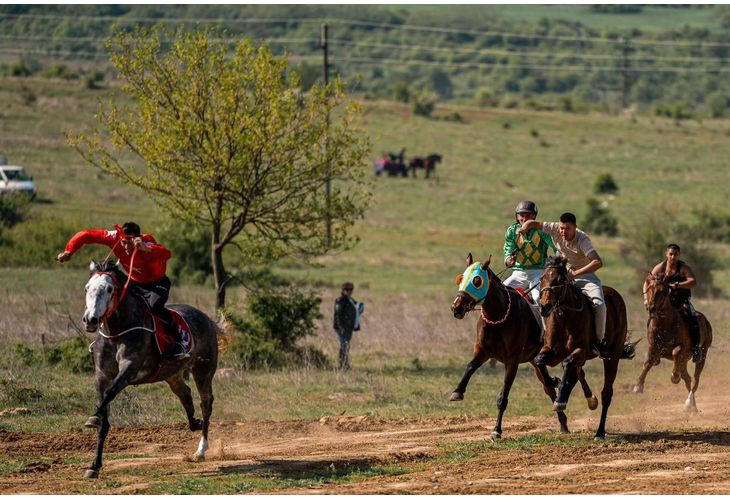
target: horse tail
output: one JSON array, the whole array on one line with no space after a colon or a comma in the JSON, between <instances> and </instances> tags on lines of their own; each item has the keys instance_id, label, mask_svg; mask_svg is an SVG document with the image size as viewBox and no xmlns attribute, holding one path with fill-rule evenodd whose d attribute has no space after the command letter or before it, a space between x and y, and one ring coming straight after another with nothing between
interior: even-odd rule
<instances>
[{"instance_id":1,"label":"horse tail","mask_svg":"<svg viewBox=\"0 0 730 500\"><path fill-rule=\"evenodd\" d=\"M230 334L233 329L233 325L226 318L222 313L220 313L218 321L214 324L216 332L217 338L217 344L219 352L222 352L227 350L230 344L230 340L231 338Z\"/></svg>"}]
</instances>

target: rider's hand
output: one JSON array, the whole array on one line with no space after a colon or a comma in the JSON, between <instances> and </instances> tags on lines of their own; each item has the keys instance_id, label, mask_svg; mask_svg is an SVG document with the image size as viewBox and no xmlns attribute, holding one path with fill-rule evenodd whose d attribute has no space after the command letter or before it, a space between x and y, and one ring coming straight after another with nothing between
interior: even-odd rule
<instances>
[{"instance_id":1,"label":"rider's hand","mask_svg":"<svg viewBox=\"0 0 730 500\"><path fill-rule=\"evenodd\" d=\"M508 267L510 267L514 265L516 260L515 257L515 255L511 255L506 261L507 268Z\"/></svg>"},{"instance_id":2,"label":"rider's hand","mask_svg":"<svg viewBox=\"0 0 730 500\"><path fill-rule=\"evenodd\" d=\"M141 237L134 237L133 241L135 248L142 250L144 252L150 252L151 250L144 243Z\"/></svg>"},{"instance_id":3,"label":"rider's hand","mask_svg":"<svg viewBox=\"0 0 730 500\"><path fill-rule=\"evenodd\" d=\"M527 233L526 232L521 225L517 227L515 232L519 235L523 234Z\"/></svg>"},{"instance_id":4,"label":"rider's hand","mask_svg":"<svg viewBox=\"0 0 730 500\"><path fill-rule=\"evenodd\" d=\"M59 263L63 263L69 260L70 260L72 253L67 251L62 251L56 258L56 259Z\"/></svg>"}]
</instances>

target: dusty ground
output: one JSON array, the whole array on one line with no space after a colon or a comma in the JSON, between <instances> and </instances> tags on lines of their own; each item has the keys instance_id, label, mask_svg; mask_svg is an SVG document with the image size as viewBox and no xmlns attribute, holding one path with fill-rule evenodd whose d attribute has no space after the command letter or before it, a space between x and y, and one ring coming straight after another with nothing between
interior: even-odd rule
<instances>
[{"instance_id":1,"label":"dusty ground","mask_svg":"<svg viewBox=\"0 0 730 500\"><path fill-rule=\"evenodd\" d=\"M724 423L728 417L728 396L703 398L700 414L685 415L680 395L677 404L609 417L609 438L602 442L585 441L577 446L569 441L515 449L506 445L508 440L535 434L555 439L557 426L553 417L506 417L504 438L500 447L477 446L473 455L462 459L447 458L450 443L488 443L493 418L406 419L383 421L364 416L334 416L315 421L257 422L217 422L211 427L211 449L205 462L192 464L187 457L196 449L197 437L180 426L112 429L106 450L109 454L100 480L92 481L80 479L94 447L95 433L80 430L72 433L14 433L0 431L0 461L25 456L41 456L45 459L26 464L22 470L0 474L0 493L59 493L89 492L90 482L94 493L142 493L153 484L177 476L224 478L232 473L255 474L262 471L283 475L330 468L382 466L400 467L411 472L403 474L388 474L345 483L327 482L308 487L273 490L282 493L519 493L528 494L615 493L692 494L730 493L730 431ZM597 422L597 412L589 418L571 421L573 433L589 439Z\"/></svg>"}]
</instances>

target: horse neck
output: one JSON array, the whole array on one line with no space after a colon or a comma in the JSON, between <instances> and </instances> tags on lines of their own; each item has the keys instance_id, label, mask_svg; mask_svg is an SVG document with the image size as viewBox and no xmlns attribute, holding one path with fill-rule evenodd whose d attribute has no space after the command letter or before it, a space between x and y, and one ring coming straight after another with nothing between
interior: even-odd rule
<instances>
[{"instance_id":1,"label":"horse neck","mask_svg":"<svg viewBox=\"0 0 730 500\"><path fill-rule=\"evenodd\" d=\"M124 331L134 326L139 326L143 324L146 318L146 306L141 298L134 294L132 290L127 290L127 292L112 315L108 318L108 326L112 334ZM118 293L122 293L121 288Z\"/></svg>"},{"instance_id":2,"label":"horse neck","mask_svg":"<svg viewBox=\"0 0 730 500\"><path fill-rule=\"evenodd\" d=\"M490 320L495 320L504 315L507 304L506 292L508 293L503 284L500 282L490 273L489 278L489 288L492 293L488 293L482 306L485 310L490 318Z\"/></svg>"},{"instance_id":3,"label":"horse neck","mask_svg":"<svg viewBox=\"0 0 730 500\"><path fill-rule=\"evenodd\" d=\"M656 314L650 315L648 329L658 335L670 333L674 335L672 331L673 327L674 326L679 324L678 317L680 313L672 306L669 297L664 300L664 305L661 310L662 315L660 316Z\"/></svg>"}]
</instances>

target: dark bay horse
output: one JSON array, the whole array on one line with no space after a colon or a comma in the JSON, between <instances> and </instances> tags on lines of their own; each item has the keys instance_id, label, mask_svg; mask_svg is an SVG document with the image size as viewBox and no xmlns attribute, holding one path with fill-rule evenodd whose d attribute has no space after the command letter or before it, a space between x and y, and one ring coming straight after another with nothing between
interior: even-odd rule
<instances>
[{"instance_id":1,"label":"dark bay horse","mask_svg":"<svg viewBox=\"0 0 730 500\"><path fill-rule=\"evenodd\" d=\"M664 275L655 276L650 273L646 280L646 300L649 317L647 325L647 337L649 345L643 368L634 388L635 393L643 392L646 377L650 369L660 363L661 357L674 361L671 380L675 384L679 383L680 379L684 380L686 388L689 394L684 407L689 411L697 411L695 399L695 395L705 363L705 359L695 365L694 377L690 377L687 368L688 361L691 357L692 342L688 324L680 311L671 304L670 296L672 292L665 280ZM698 320L700 327L700 346L706 355L712 343L712 328L708 320L702 313L698 312Z\"/></svg>"},{"instance_id":2,"label":"dark bay horse","mask_svg":"<svg viewBox=\"0 0 730 500\"><path fill-rule=\"evenodd\" d=\"M424 158L418 156L410 158L408 166L411 172L412 177L416 178L416 169L421 168L425 170L425 177L428 179L435 170L436 164L442 161L442 155L435 153L433 153Z\"/></svg>"},{"instance_id":3,"label":"dark bay horse","mask_svg":"<svg viewBox=\"0 0 730 500\"><path fill-rule=\"evenodd\" d=\"M467 268L462 275L457 276L459 290L451 307L455 318L461 319L481 302L481 314L477 324L473 358L469 363L461 380L451 396L450 401L462 401L470 378L478 368L490 358L494 358L506 365L503 386L497 399L498 417L492 434L492 438L500 438L502 433L502 418L508 404L508 397L520 363L528 362L532 364L546 394L554 401L556 397L555 387L560 383L558 379L550 377L546 370L542 372L535 367L533 360L542 347L540 327L526 300L514 289L505 287L496 275L489 268L491 257L485 263L474 262L471 253L467 259ZM563 411L559 411L558 416L561 432L568 432L567 418ZM590 388L585 387L589 408L593 409L597 408L597 399L590 392Z\"/></svg>"},{"instance_id":4,"label":"dark bay horse","mask_svg":"<svg viewBox=\"0 0 730 500\"><path fill-rule=\"evenodd\" d=\"M127 277L114 263L98 264L92 261L90 278L86 285L86 307L82 320L88 333L99 332L91 347L95 368L95 380L99 403L96 413L86 421L84 426L99 429L95 459L85 474L85 478L97 478L102 465L102 451L109 429L109 405L126 386L149 383L164 380L180 400L187 414L190 431L202 430L202 437L193 459L202 460L208 447L208 431L213 402L212 382L217 366L219 326L202 312L188 305L174 305L170 307L180 313L189 326L193 339L193 346L189 358L179 359L161 358L154 337L154 320L144 299L136 292L133 284L124 292ZM185 370L191 373L201 398L202 420L194 418L194 407L191 391L183 379Z\"/></svg>"},{"instance_id":5,"label":"dark bay horse","mask_svg":"<svg viewBox=\"0 0 730 500\"><path fill-rule=\"evenodd\" d=\"M553 407L555 411L562 411L566 408L570 394L577 381L584 375L583 366L586 361L596 357L590 347L595 334L593 305L586 295L576 288L568 274L566 258L561 257L549 257L541 281L540 305L542 314L546 319L545 343L535 361L540 370L547 370L545 365L554 366L563 361L564 372L558 391L558 395ZM617 374L619 359L633 359L635 343L627 343L627 314L624 300L617 291L609 287L603 287L607 311L605 336L608 344L607 350L609 357L603 360L604 366L604 383L601 395L602 410L600 422L596 435L597 439L605 437L605 425L607 413L613 394L613 384Z\"/></svg>"}]
</instances>

